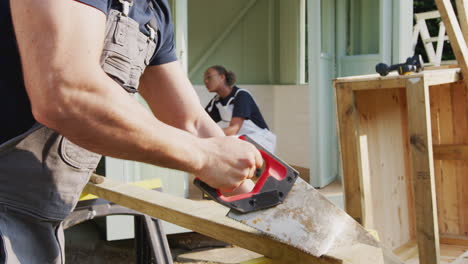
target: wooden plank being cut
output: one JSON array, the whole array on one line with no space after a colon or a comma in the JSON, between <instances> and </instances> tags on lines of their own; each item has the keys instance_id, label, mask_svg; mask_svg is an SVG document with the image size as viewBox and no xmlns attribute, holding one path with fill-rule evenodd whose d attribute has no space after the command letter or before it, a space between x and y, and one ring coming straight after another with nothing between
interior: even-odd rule
<instances>
[{"instance_id":1,"label":"wooden plank being cut","mask_svg":"<svg viewBox=\"0 0 468 264\"><path fill-rule=\"evenodd\" d=\"M443 22L447 30L451 46L462 72L464 79L465 84L468 89L468 47L459 24L452 5L450 0L435 0ZM464 7L462 11L467 11ZM467 6L464 3L463 7ZM462 6L460 3L459 8ZM463 26L466 28L466 25Z\"/></svg>"},{"instance_id":2,"label":"wooden plank being cut","mask_svg":"<svg viewBox=\"0 0 468 264\"><path fill-rule=\"evenodd\" d=\"M93 194L107 200L162 220L164 220L203 234L256 252L273 259L279 260L283 263L312 264L328 264L343 263L342 261L334 258L324 256L319 258L315 257L285 243L273 239L248 226L227 217L226 216L229 209L212 201L195 201L173 196L165 193L144 189L139 187L117 182L106 178L101 184L88 183L84 190L84 192Z\"/></svg>"}]
</instances>

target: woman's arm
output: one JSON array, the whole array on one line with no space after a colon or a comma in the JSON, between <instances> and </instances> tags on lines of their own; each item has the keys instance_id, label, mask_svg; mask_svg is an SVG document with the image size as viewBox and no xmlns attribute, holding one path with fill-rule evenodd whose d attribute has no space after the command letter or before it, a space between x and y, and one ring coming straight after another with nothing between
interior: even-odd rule
<instances>
[{"instance_id":1,"label":"woman's arm","mask_svg":"<svg viewBox=\"0 0 468 264\"><path fill-rule=\"evenodd\" d=\"M245 119L246 118L238 117L232 117L229 127L227 127L223 129L224 133L228 136L237 134L241 128Z\"/></svg>"},{"instance_id":2,"label":"woman's arm","mask_svg":"<svg viewBox=\"0 0 468 264\"><path fill-rule=\"evenodd\" d=\"M141 84L139 89L140 93L145 99L155 116L163 122L170 125L184 130L199 137L204 137L223 136L224 134L214 121L210 117L200 103L198 96L179 63L178 61L158 66L152 66L147 68L141 79Z\"/></svg>"}]
</instances>

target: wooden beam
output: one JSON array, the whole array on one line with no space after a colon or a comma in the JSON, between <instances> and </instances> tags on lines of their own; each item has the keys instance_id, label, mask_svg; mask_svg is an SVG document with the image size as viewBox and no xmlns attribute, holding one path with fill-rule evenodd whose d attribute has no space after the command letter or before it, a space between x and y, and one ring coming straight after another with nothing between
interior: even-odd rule
<instances>
[{"instance_id":1,"label":"wooden beam","mask_svg":"<svg viewBox=\"0 0 468 264\"><path fill-rule=\"evenodd\" d=\"M437 160L468 160L468 145L462 144L443 144L441 145L435 145L433 146L434 154L434 159Z\"/></svg>"},{"instance_id":2,"label":"wooden beam","mask_svg":"<svg viewBox=\"0 0 468 264\"><path fill-rule=\"evenodd\" d=\"M439 27L439 31L438 36L430 39L429 40L437 43L436 49L436 53L437 65L440 66L442 62L442 58L444 45L445 41L448 40L448 36L446 36L446 32L445 25L442 23L440 23Z\"/></svg>"},{"instance_id":3,"label":"wooden beam","mask_svg":"<svg viewBox=\"0 0 468 264\"><path fill-rule=\"evenodd\" d=\"M468 238L465 236L457 236L441 235L440 239L440 243L442 244L459 246L468 247Z\"/></svg>"},{"instance_id":4,"label":"wooden beam","mask_svg":"<svg viewBox=\"0 0 468 264\"><path fill-rule=\"evenodd\" d=\"M279 264L281 263L276 263L272 260L264 257L260 257L262 258L259 258L242 262L239 264Z\"/></svg>"},{"instance_id":5,"label":"wooden beam","mask_svg":"<svg viewBox=\"0 0 468 264\"><path fill-rule=\"evenodd\" d=\"M466 87L468 88L468 49L467 45L456 16L454 11L450 0L435 0L443 22L446 28L449 38L451 46L463 74Z\"/></svg>"},{"instance_id":6,"label":"wooden beam","mask_svg":"<svg viewBox=\"0 0 468 264\"><path fill-rule=\"evenodd\" d=\"M416 241L412 240L408 242L393 250L393 253L398 256L401 260L406 262L407 260L412 259L417 259L418 255L418 250Z\"/></svg>"},{"instance_id":7,"label":"wooden beam","mask_svg":"<svg viewBox=\"0 0 468 264\"><path fill-rule=\"evenodd\" d=\"M337 113L340 126L338 126L338 131L340 144L341 160L342 167L345 202L345 206L346 212L358 222L365 226L364 220L365 218L363 207L363 194L361 186L361 161L359 145L358 119L355 101L353 89L345 86L345 84L335 83Z\"/></svg>"},{"instance_id":8,"label":"wooden beam","mask_svg":"<svg viewBox=\"0 0 468 264\"><path fill-rule=\"evenodd\" d=\"M403 78L391 78L379 77L379 79L373 80L368 80L352 82L345 83L344 86L351 88L354 91L364 90L383 89L402 88L406 84L406 80Z\"/></svg>"},{"instance_id":9,"label":"wooden beam","mask_svg":"<svg viewBox=\"0 0 468 264\"><path fill-rule=\"evenodd\" d=\"M428 70L435 70L446 69L450 69L459 68L459 65L455 63L457 62L455 61L454 60L454 64L446 64L438 66L430 66L423 68L427 71ZM431 85L433 85L432 83Z\"/></svg>"},{"instance_id":10,"label":"wooden beam","mask_svg":"<svg viewBox=\"0 0 468 264\"><path fill-rule=\"evenodd\" d=\"M406 88L408 111L408 123L410 150L410 163L412 168L412 172L416 218L416 225L419 257L420 263L429 264L438 264L440 260L440 250L435 187L434 166L433 162L432 143L431 121L430 112L429 89L423 78L411 78L407 80Z\"/></svg>"},{"instance_id":11,"label":"wooden beam","mask_svg":"<svg viewBox=\"0 0 468 264\"><path fill-rule=\"evenodd\" d=\"M460 72L460 68L454 68L456 69L451 68L453 69L447 69L435 70L431 71L427 70L424 71L424 77L425 81L428 86L432 86L444 84L455 83L461 81L462 78ZM438 67L442 67L444 66L440 66Z\"/></svg>"},{"instance_id":12,"label":"wooden beam","mask_svg":"<svg viewBox=\"0 0 468 264\"><path fill-rule=\"evenodd\" d=\"M462 254L456 259L452 262L450 263L453 264L468 264L468 251L466 251L466 252Z\"/></svg>"},{"instance_id":13,"label":"wooden beam","mask_svg":"<svg viewBox=\"0 0 468 264\"><path fill-rule=\"evenodd\" d=\"M426 19L424 20L439 18L440 16L440 15L439 11L427 11L429 12L418 13L414 15L416 20L421 20Z\"/></svg>"},{"instance_id":14,"label":"wooden beam","mask_svg":"<svg viewBox=\"0 0 468 264\"><path fill-rule=\"evenodd\" d=\"M423 45L425 46L425 50L430 63L434 63L437 62L436 55L432 42L424 41L425 40L430 39L430 35L425 19L421 19L416 21L418 25L420 34L423 41Z\"/></svg>"},{"instance_id":15,"label":"wooden beam","mask_svg":"<svg viewBox=\"0 0 468 264\"><path fill-rule=\"evenodd\" d=\"M399 75L396 73L391 73L385 77L375 74L356 76L335 79L335 83L344 85L344 87L349 88L355 91L362 90L387 89L396 88L401 88L405 87L408 78L424 77L427 84L431 86L435 85L451 83L457 82L461 79L460 74L460 69L450 65L450 66L429 67L425 70L419 73L414 73L407 75Z\"/></svg>"},{"instance_id":16,"label":"wooden beam","mask_svg":"<svg viewBox=\"0 0 468 264\"><path fill-rule=\"evenodd\" d=\"M308 183L310 183L310 169L308 168L303 167L295 165L289 164L292 167L297 171L298 171L301 178Z\"/></svg>"},{"instance_id":17,"label":"wooden beam","mask_svg":"<svg viewBox=\"0 0 468 264\"><path fill-rule=\"evenodd\" d=\"M248 226L227 217L226 216L229 209L212 201L194 201L174 196L160 192L149 190L115 181L106 178L101 184L96 185L92 183L88 183L83 191L89 193L99 196L99 197L159 219L164 220L214 238L232 244L251 250L283 263L312 264L332 264L343 263L342 261L331 257L323 256L319 258L308 254L283 242L274 239Z\"/></svg>"},{"instance_id":18,"label":"wooden beam","mask_svg":"<svg viewBox=\"0 0 468 264\"><path fill-rule=\"evenodd\" d=\"M425 42L432 42L430 43L441 41L439 42L443 42L440 40L448 40L448 36L446 36L444 35L445 31L445 27L443 27L443 31L442 29L440 33L439 31L439 36L435 37L432 37L426 40ZM440 36L441 35L443 36Z\"/></svg>"},{"instance_id":19,"label":"wooden beam","mask_svg":"<svg viewBox=\"0 0 468 264\"><path fill-rule=\"evenodd\" d=\"M459 25L460 23L462 33L465 41L466 43L468 40L468 0L456 0L457 11L459 20Z\"/></svg>"}]
</instances>

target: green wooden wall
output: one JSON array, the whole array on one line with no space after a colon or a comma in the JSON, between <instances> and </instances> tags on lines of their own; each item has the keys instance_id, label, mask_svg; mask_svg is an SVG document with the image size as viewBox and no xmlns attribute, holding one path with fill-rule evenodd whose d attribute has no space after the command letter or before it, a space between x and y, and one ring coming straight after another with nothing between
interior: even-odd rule
<instances>
[{"instance_id":1,"label":"green wooden wall","mask_svg":"<svg viewBox=\"0 0 468 264\"><path fill-rule=\"evenodd\" d=\"M348 56L371 54L375 54L379 53L379 44L380 6L380 2L375 0L348 0L347 3L347 29L346 27L348 41L347 42L347 49L346 51Z\"/></svg>"},{"instance_id":2,"label":"green wooden wall","mask_svg":"<svg viewBox=\"0 0 468 264\"><path fill-rule=\"evenodd\" d=\"M204 72L209 66L217 64L223 65L237 74L239 83L250 84L291 84L299 82L300 54L300 0L188 0L188 53L189 77L194 84L202 84L202 77Z\"/></svg>"}]
</instances>

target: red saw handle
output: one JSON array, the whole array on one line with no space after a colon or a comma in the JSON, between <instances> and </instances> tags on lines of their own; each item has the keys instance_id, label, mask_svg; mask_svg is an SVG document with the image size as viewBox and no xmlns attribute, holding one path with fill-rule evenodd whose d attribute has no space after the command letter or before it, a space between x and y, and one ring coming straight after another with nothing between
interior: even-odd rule
<instances>
[{"instance_id":1,"label":"red saw handle","mask_svg":"<svg viewBox=\"0 0 468 264\"><path fill-rule=\"evenodd\" d=\"M255 145L260 152L264 161L264 168L259 178L251 192L227 197L222 195L220 191L211 187L197 178L194 180L194 184L219 203L229 207L239 212L244 213L263 209L275 206L283 202L298 177L299 173L290 166L268 151L247 136L243 135L238 138L245 140Z\"/></svg>"}]
</instances>

